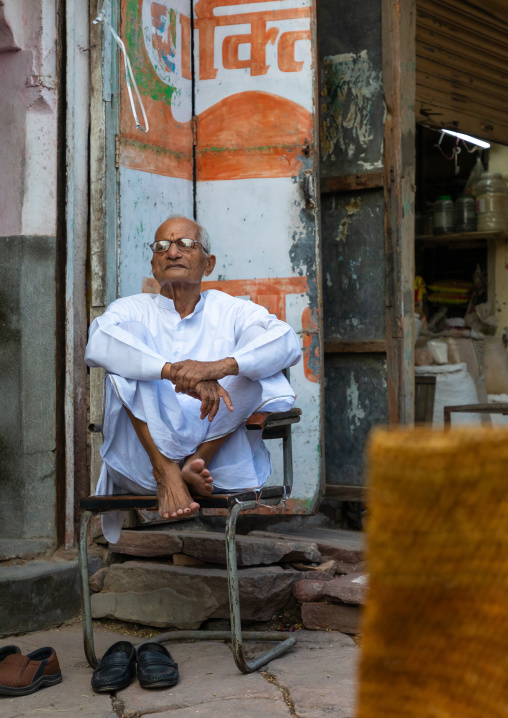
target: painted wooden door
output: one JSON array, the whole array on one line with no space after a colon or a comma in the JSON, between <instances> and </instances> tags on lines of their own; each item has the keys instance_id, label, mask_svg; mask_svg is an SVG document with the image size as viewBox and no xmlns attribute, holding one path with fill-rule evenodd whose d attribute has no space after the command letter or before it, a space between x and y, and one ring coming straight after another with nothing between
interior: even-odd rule
<instances>
[{"instance_id":1,"label":"painted wooden door","mask_svg":"<svg viewBox=\"0 0 508 718\"><path fill-rule=\"evenodd\" d=\"M120 74L120 125L117 157L119 178L119 221L117 258L118 296L159 290L150 274L150 244L157 226L173 212L194 217L209 230L218 267L203 288L216 288L236 296L251 298L291 324L301 338L304 359L290 374L305 419L294 431L295 486L289 510L309 513L316 504L321 482L321 365L320 270L316 196L316 142L315 13L314 0L235 0L199 0L192 6L189 0L121 0L121 32L148 117L149 131L145 135L135 128L122 70ZM275 470L271 482L281 481L281 450L272 448Z\"/></svg>"}]
</instances>

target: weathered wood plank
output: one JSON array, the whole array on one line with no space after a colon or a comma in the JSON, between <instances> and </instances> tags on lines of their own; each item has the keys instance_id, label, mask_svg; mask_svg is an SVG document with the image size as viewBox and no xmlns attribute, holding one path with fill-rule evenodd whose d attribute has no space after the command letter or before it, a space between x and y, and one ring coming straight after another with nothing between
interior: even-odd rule
<instances>
[{"instance_id":1,"label":"weathered wood plank","mask_svg":"<svg viewBox=\"0 0 508 718\"><path fill-rule=\"evenodd\" d=\"M381 74L381 0L366 0L362 3L352 3L348 0L321 0L319 8L320 80L320 115L321 179L341 175L352 175L370 171L380 171L382 164L382 139L384 116L384 104Z\"/></svg>"},{"instance_id":2,"label":"weathered wood plank","mask_svg":"<svg viewBox=\"0 0 508 718\"><path fill-rule=\"evenodd\" d=\"M383 173L381 172L370 172L362 174L347 175L334 177L330 176L321 178L320 188L322 193L342 192L366 189L374 189L383 187Z\"/></svg>"},{"instance_id":3,"label":"weathered wood plank","mask_svg":"<svg viewBox=\"0 0 508 718\"><path fill-rule=\"evenodd\" d=\"M414 232L415 123L414 118L415 94L415 40L416 0L411 0L401 3L396 0L383 0L383 81L386 106L384 171L385 181L385 228L387 271L386 282L386 331L387 353L388 409L390 423L412 423L414 415L413 324Z\"/></svg>"},{"instance_id":4,"label":"weathered wood plank","mask_svg":"<svg viewBox=\"0 0 508 718\"><path fill-rule=\"evenodd\" d=\"M373 426L388 424L388 412L386 382L387 373L386 358L383 354L364 354L360 356L353 354L326 354L325 371L326 389L325 394L325 417L326 484L341 485L361 485L365 482L364 469L365 445Z\"/></svg>"},{"instance_id":5,"label":"weathered wood plank","mask_svg":"<svg viewBox=\"0 0 508 718\"><path fill-rule=\"evenodd\" d=\"M383 189L335 194L325 194L322 199L321 223L323 236L323 265L324 327L327 340L367 341L374 337L382 339L385 335L385 273L384 218Z\"/></svg>"},{"instance_id":6,"label":"weathered wood plank","mask_svg":"<svg viewBox=\"0 0 508 718\"><path fill-rule=\"evenodd\" d=\"M356 486L325 484L325 497L336 500L353 502L355 501L365 503L367 498L367 489L363 486Z\"/></svg>"},{"instance_id":7,"label":"weathered wood plank","mask_svg":"<svg viewBox=\"0 0 508 718\"><path fill-rule=\"evenodd\" d=\"M367 353L386 353L386 344L385 340L358 341L338 340L325 340L324 345L324 349L325 353L344 354Z\"/></svg>"}]
</instances>

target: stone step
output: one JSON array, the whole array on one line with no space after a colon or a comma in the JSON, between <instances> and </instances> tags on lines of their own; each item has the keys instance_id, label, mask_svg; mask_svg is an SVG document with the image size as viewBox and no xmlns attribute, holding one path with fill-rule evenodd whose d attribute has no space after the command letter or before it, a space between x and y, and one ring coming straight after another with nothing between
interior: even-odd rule
<instances>
[{"instance_id":1,"label":"stone step","mask_svg":"<svg viewBox=\"0 0 508 718\"><path fill-rule=\"evenodd\" d=\"M324 560L333 559L337 561L337 573L344 573L358 572L364 570L365 546L365 537L363 532L334 529L312 528L307 527L296 532L273 532L260 530L252 531L247 536L265 537L277 540L285 540L315 543Z\"/></svg>"},{"instance_id":2,"label":"stone step","mask_svg":"<svg viewBox=\"0 0 508 718\"><path fill-rule=\"evenodd\" d=\"M353 635L359 633L362 613L362 609L357 606L349 606L341 604L330 604L318 602L319 603L302 603L302 622L307 629L316 630L332 630Z\"/></svg>"},{"instance_id":3,"label":"stone step","mask_svg":"<svg viewBox=\"0 0 508 718\"><path fill-rule=\"evenodd\" d=\"M132 556L153 557L169 556L175 554L184 554L208 563L226 565L225 534L217 532L164 530L166 531L134 530L123 530L120 536L119 543L110 546L112 551ZM271 565L281 562L292 562L303 561L318 562L322 559L315 542L296 538L275 538L262 534L245 536L237 535L237 561L239 566Z\"/></svg>"},{"instance_id":4,"label":"stone step","mask_svg":"<svg viewBox=\"0 0 508 718\"><path fill-rule=\"evenodd\" d=\"M186 567L146 561L129 561L112 565L107 572L101 592L92 595L92 613L95 618L111 618L160 627L176 627L184 629L196 629L209 618L229 618L227 572L219 568L204 568ZM243 620L266 621L285 606L290 597L293 583L301 574L297 571L276 566L265 566L238 570L240 593L241 616Z\"/></svg>"},{"instance_id":5,"label":"stone step","mask_svg":"<svg viewBox=\"0 0 508 718\"><path fill-rule=\"evenodd\" d=\"M363 605L366 601L368 586L368 575L361 573L353 573L339 577L327 583L323 588L323 596L347 604Z\"/></svg>"},{"instance_id":6,"label":"stone step","mask_svg":"<svg viewBox=\"0 0 508 718\"><path fill-rule=\"evenodd\" d=\"M6 636L38 630L55 626L78 615L80 608L80 592L77 560L34 560L22 565L3 566L0 572L0 636Z\"/></svg>"}]
</instances>

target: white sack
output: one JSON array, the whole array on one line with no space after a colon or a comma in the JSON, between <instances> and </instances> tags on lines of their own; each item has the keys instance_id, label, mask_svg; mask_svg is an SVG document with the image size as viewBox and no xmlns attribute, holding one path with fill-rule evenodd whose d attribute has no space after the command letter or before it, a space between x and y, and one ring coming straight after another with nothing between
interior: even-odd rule
<instances>
[{"instance_id":1,"label":"white sack","mask_svg":"<svg viewBox=\"0 0 508 718\"><path fill-rule=\"evenodd\" d=\"M455 365L427 366L414 367L416 375L431 375L436 376L436 388L433 417L433 426L443 426L444 422L443 411L445 406L474 404L479 403L475 384L464 363L454 364ZM452 425L481 425L481 415L476 413L451 413Z\"/></svg>"}]
</instances>

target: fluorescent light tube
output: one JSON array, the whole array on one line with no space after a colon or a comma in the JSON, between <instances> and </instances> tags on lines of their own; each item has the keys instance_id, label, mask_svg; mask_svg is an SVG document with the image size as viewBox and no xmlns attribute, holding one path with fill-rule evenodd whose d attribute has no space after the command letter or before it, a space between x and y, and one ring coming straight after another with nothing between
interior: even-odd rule
<instances>
[{"instance_id":1,"label":"fluorescent light tube","mask_svg":"<svg viewBox=\"0 0 508 718\"><path fill-rule=\"evenodd\" d=\"M442 132L456 137L470 143L486 149L490 148L490 143L462 133L442 128Z\"/></svg>"}]
</instances>

